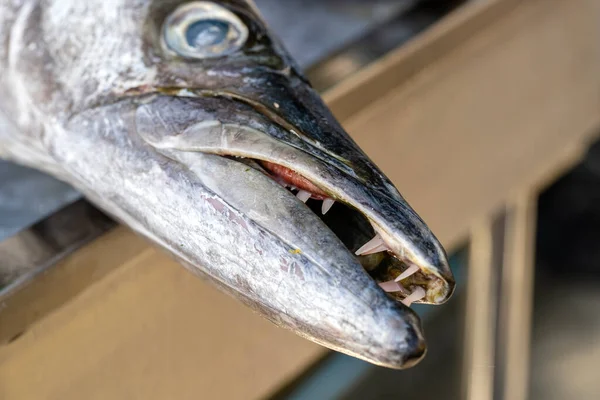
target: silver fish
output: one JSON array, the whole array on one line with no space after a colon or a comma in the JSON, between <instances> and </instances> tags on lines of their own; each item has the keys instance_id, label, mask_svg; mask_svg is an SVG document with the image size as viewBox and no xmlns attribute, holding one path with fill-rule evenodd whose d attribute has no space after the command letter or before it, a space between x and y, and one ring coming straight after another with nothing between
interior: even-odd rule
<instances>
[{"instance_id":1,"label":"silver fish","mask_svg":"<svg viewBox=\"0 0 600 400\"><path fill-rule=\"evenodd\" d=\"M390 368L407 368L417 363L427 350L419 317L406 304L413 302L443 304L453 293L454 282L443 247L388 179L344 131L275 36L271 34L254 5L244 0L215 1L143 0L0 0L0 157L42 170L74 186L96 205L163 248L196 274L204 276L274 323L326 347Z\"/></svg>"}]
</instances>

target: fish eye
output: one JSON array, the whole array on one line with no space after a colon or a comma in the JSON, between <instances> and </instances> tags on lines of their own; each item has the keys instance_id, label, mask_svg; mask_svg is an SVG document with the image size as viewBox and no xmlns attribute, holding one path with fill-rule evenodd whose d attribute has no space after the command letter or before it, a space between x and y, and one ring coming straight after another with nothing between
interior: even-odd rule
<instances>
[{"instance_id":1,"label":"fish eye","mask_svg":"<svg viewBox=\"0 0 600 400\"><path fill-rule=\"evenodd\" d=\"M212 2L199 1L185 4L175 9L167 18L163 26L162 35L163 43L167 49L185 58L199 59L219 57L230 54L240 49L248 39L248 28L236 15L227 9Z\"/></svg>"}]
</instances>

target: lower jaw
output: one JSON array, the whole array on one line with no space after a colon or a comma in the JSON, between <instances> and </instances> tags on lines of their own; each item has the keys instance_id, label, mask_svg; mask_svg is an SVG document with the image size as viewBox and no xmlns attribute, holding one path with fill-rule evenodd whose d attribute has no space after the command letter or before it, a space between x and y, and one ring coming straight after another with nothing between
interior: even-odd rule
<instances>
[{"instance_id":1,"label":"lower jaw","mask_svg":"<svg viewBox=\"0 0 600 400\"><path fill-rule=\"evenodd\" d=\"M395 282L397 278L411 268L387 251L383 251L371 254L356 256L363 267L376 282L395 300L403 303L408 306L413 302L420 302L427 292L421 287L427 284L427 277L419 271L412 273L404 282ZM353 254L367 241L375 235L375 231L366 217L358 211L342 203L337 202L326 214L322 212L322 202L320 196L313 196L305 203L313 212L319 216ZM288 184L288 189L293 193L302 190L297 188L291 189Z\"/></svg>"}]
</instances>

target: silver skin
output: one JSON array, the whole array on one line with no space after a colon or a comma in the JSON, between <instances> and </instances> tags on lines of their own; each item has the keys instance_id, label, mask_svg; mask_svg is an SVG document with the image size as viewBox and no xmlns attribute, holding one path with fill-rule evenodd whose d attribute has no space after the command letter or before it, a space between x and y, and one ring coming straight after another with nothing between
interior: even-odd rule
<instances>
[{"instance_id":1,"label":"silver skin","mask_svg":"<svg viewBox=\"0 0 600 400\"><path fill-rule=\"evenodd\" d=\"M0 156L47 172L73 185L96 205L166 250L194 273L203 276L274 323L326 347L390 368L407 368L419 362L427 348L417 314L384 292L332 230L308 207L249 160L267 160L294 170L339 202L359 210L383 238L398 262L417 264L426 294L423 303L441 304L453 293L454 283L443 247L395 188L342 129L277 40L270 33L253 5L241 0L215 2L236 14L248 28L249 36L244 48L221 57L192 60L184 58L166 48L162 37L164 20L185 0L0 0Z\"/></svg>"}]
</instances>

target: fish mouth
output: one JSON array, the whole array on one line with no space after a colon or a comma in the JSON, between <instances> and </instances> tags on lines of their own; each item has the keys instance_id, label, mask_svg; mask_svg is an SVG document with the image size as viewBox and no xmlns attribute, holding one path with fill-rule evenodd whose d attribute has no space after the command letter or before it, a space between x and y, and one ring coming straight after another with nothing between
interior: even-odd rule
<instances>
[{"instance_id":1,"label":"fish mouth","mask_svg":"<svg viewBox=\"0 0 600 400\"><path fill-rule=\"evenodd\" d=\"M440 304L446 301L449 295L446 290L444 280L436 275L426 272L406 256L406 252L395 254L374 225L363 212L338 197L334 197L329 193L293 170L272 162L259 160L258 164L268 176L286 188L309 207L342 242L350 252L355 255L360 263L367 272L389 296L409 307L412 303Z\"/></svg>"},{"instance_id":2,"label":"fish mouth","mask_svg":"<svg viewBox=\"0 0 600 400\"><path fill-rule=\"evenodd\" d=\"M149 143L165 155L186 165L194 164L194 153L218 155L231 161L244 164L275 182L320 217L329 231L322 234L335 235L356 258L382 291L396 301L408 306L413 303L442 304L450 298L454 289L454 281L444 249L426 225L395 188L340 127L329 122L327 144L323 143L318 127L310 132L297 126L289 115L285 115L287 101L265 103L240 94L169 88L141 103L136 116L138 132ZM260 187L257 194L263 196L276 196L265 187ZM331 145L331 136L343 138L338 144L342 151ZM193 110L210 110L210 115L197 115ZM169 132L157 131L156 126L170 126Z\"/></svg>"},{"instance_id":3,"label":"fish mouth","mask_svg":"<svg viewBox=\"0 0 600 400\"><path fill-rule=\"evenodd\" d=\"M423 269L408 256L405 248L399 253L394 252L374 223L365 214L342 195L322 184L314 183L296 171L271 160L263 160L220 154L231 159L245 164L260 171L284 187L291 193L295 195L300 202L304 203L322 220L332 233L340 239L348 251L352 253L367 272L389 296L408 307L413 303L440 304L446 301L451 293L448 289L446 280Z\"/></svg>"}]
</instances>

